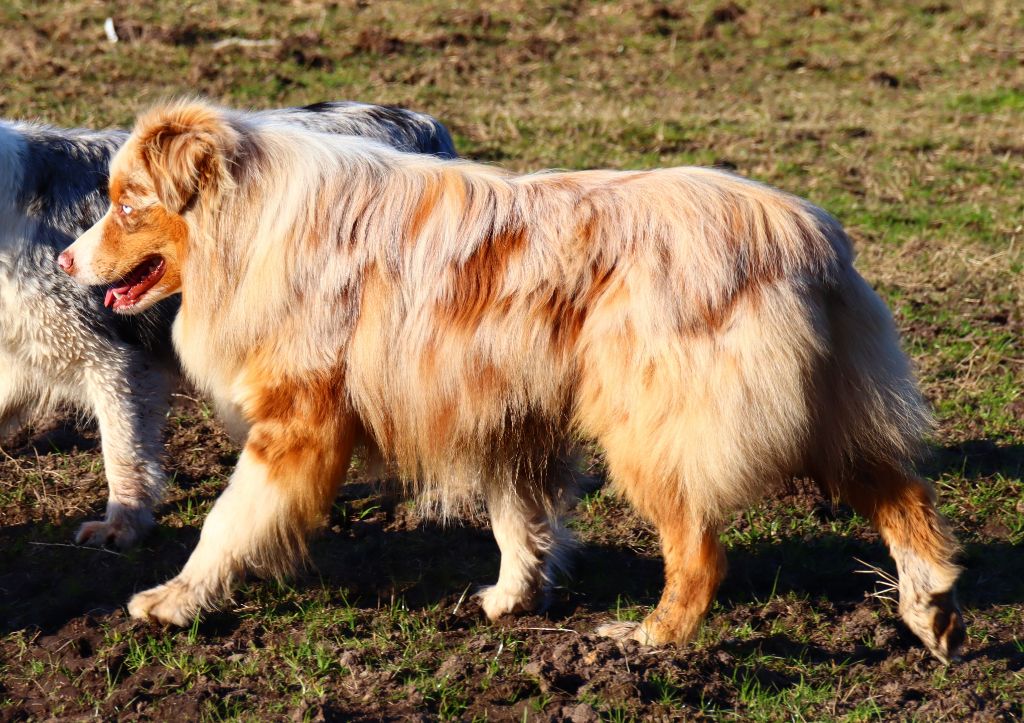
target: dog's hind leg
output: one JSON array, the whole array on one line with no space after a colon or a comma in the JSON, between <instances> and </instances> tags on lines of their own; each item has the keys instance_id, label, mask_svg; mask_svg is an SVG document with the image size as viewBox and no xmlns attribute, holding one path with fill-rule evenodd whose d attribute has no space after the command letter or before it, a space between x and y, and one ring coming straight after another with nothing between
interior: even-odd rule
<instances>
[{"instance_id":1,"label":"dog's hind leg","mask_svg":"<svg viewBox=\"0 0 1024 723\"><path fill-rule=\"evenodd\" d=\"M958 545L937 511L934 492L929 483L910 474L911 462L928 430L928 411L913 378L909 361L900 350L895 326L888 309L862 278L850 271L839 288L844 301L828 306L832 345L830 364L818 382L819 418L808 465L810 473L827 492L846 501L876 526L895 560L899 574L900 612L905 622L937 658L947 662L955 655L965 636L963 618L956 601L954 583L960 571L954 561Z\"/></svg>"},{"instance_id":2,"label":"dog's hind leg","mask_svg":"<svg viewBox=\"0 0 1024 723\"><path fill-rule=\"evenodd\" d=\"M714 595L725 573L726 565L724 550L718 539L718 526L701 523L690 518L684 504L672 504L671 497L641 508L655 525L659 533L664 561L665 583L661 598L655 610L640 623L621 621L600 626L597 631L600 635L621 639L634 639L644 644L657 645L669 643L685 644L694 638L713 600ZM625 484L628 497L634 497Z\"/></svg>"},{"instance_id":3,"label":"dog's hind leg","mask_svg":"<svg viewBox=\"0 0 1024 723\"><path fill-rule=\"evenodd\" d=\"M695 636L727 568L724 551L718 539L721 516L717 510L719 498L733 493L743 485L731 483L745 471L734 462L737 456L728 445L728 431L709 403L689 409L678 406L679 395L662 382L674 373L670 364L652 367L646 384L635 385L604 383L600 389L614 401L594 406L605 413L590 412L589 418L613 420L602 431L600 439L612 485L628 499L635 510L656 526L664 559L665 585L657 608L642 622L618 622L600 627L597 632L608 637L634 639L646 644L687 643ZM705 429L725 430L719 435L700 432ZM630 404L616 399L623 389Z\"/></svg>"},{"instance_id":4,"label":"dog's hind leg","mask_svg":"<svg viewBox=\"0 0 1024 723\"><path fill-rule=\"evenodd\" d=\"M76 533L76 543L96 546L111 544L124 549L133 545L153 526L153 507L161 500L165 485L165 477L160 461L166 413L168 407L169 381L167 374L144 365L142 361L118 354L109 354L104 360L103 367L85 378L86 394L99 423L105 471L108 484L108 501L104 520L85 522Z\"/></svg>"},{"instance_id":5,"label":"dog's hind leg","mask_svg":"<svg viewBox=\"0 0 1024 723\"><path fill-rule=\"evenodd\" d=\"M822 487L850 504L857 512L871 520L888 546L897 566L899 581L899 606L902 619L936 657L945 662L953 659L965 638L965 625L956 598L954 585L960 571L954 560L958 548L951 533L936 509L934 492L928 483L891 465L874 464L845 481L817 478Z\"/></svg>"},{"instance_id":6,"label":"dog's hind leg","mask_svg":"<svg viewBox=\"0 0 1024 723\"><path fill-rule=\"evenodd\" d=\"M358 430L357 424L331 413L344 392L336 391L314 395L302 389L278 389L255 401L254 422L229 485L208 515L197 546L180 574L169 582L134 596L127 606L132 617L185 626L201 611L212 608L225 599L246 571L281 576L289 572L297 560L305 556L307 532L322 523L345 476Z\"/></svg>"},{"instance_id":7,"label":"dog's hind leg","mask_svg":"<svg viewBox=\"0 0 1024 723\"><path fill-rule=\"evenodd\" d=\"M564 534L557 521L541 502L528 495L520 496L507 489L493 489L487 493L487 504L493 532L501 553L499 577L496 584L482 589L478 594L483 610L489 619L494 620L506 614L533 610L540 603L555 568L560 564L559 555L564 546Z\"/></svg>"}]
</instances>

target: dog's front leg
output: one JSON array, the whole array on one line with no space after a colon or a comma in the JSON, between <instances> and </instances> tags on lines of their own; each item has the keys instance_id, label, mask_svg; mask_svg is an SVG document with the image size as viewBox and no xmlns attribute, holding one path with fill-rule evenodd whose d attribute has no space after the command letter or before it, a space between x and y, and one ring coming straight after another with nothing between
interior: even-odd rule
<instances>
[{"instance_id":1,"label":"dog's front leg","mask_svg":"<svg viewBox=\"0 0 1024 723\"><path fill-rule=\"evenodd\" d=\"M254 422L229 485L215 504L204 525L199 543L181 573L169 582L134 596L127 606L132 617L185 627L201 611L213 608L228 596L238 580L249 570L264 575L282 576L290 571L296 561L305 554L306 534L324 520L349 464L355 436L354 426L327 418L311 419L303 415L301 395L287 398L288 403L295 399L294 416Z\"/></svg>"},{"instance_id":2,"label":"dog's front leg","mask_svg":"<svg viewBox=\"0 0 1024 723\"><path fill-rule=\"evenodd\" d=\"M165 477L160 461L170 382L167 374L129 356L111 354L105 359L108 363L86 377L86 395L99 423L105 471L108 483L108 501L104 520L85 522L76 533L76 543L97 546L112 544L123 549L134 545L153 525L152 509L162 498L165 485Z\"/></svg>"},{"instance_id":3,"label":"dog's front leg","mask_svg":"<svg viewBox=\"0 0 1024 723\"><path fill-rule=\"evenodd\" d=\"M561 566L561 555L568 537L559 526L557 518L549 515L541 501L526 494L516 494L514 485L487 490L487 504L493 533L501 553L499 578L496 584L484 588L477 593L484 611L490 620L495 620L503 615L532 610L541 602L555 569Z\"/></svg>"}]
</instances>

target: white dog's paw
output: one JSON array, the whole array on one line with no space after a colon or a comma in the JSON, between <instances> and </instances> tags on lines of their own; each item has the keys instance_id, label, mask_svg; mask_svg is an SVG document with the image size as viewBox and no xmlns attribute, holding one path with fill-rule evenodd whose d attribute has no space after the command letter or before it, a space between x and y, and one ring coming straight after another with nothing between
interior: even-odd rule
<instances>
[{"instance_id":1,"label":"white dog's paw","mask_svg":"<svg viewBox=\"0 0 1024 723\"><path fill-rule=\"evenodd\" d=\"M76 544L96 547L111 546L124 550L133 546L152 528L154 523L151 513L144 509L129 509L115 502L109 502L106 520L86 522L81 525L75 535Z\"/></svg>"},{"instance_id":2,"label":"white dog's paw","mask_svg":"<svg viewBox=\"0 0 1024 723\"><path fill-rule=\"evenodd\" d=\"M135 595L128 603L128 611L132 618L157 622L162 624L183 627L190 625L201 608L196 595L188 584L178 579L174 579L167 583Z\"/></svg>"},{"instance_id":3,"label":"white dog's paw","mask_svg":"<svg viewBox=\"0 0 1024 723\"><path fill-rule=\"evenodd\" d=\"M597 635L617 640L635 640L644 645L655 645L657 641L653 641L642 622L621 621L617 621L599 626L595 631Z\"/></svg>"},{"instance_id":4,"label":"white dog's paw","mask_svg":"<svg viewBox=\"0 0 1024 723\"><path fill-rule=\"evenodd\" d=\"M77 544L95 547L112 546L122 549L126 549L135 545L144 534L146 528L141 529L125 520L103 520L83 523L76 533L75 540Z\"/></svg>"},{"instance_id":5,"label":"white dog's paw","mask_svg":"<svg viewBox=\"0 0 1024 723\"><path fill-rule=\"evenodd\" d=\"M481 589L476 593L484 612L489 620L494 621L504 615L509 614L530 611L535 607L534 597L519 591L511 592L503 589L496 585L492 585Z\"/></svg>"}]
</instances>

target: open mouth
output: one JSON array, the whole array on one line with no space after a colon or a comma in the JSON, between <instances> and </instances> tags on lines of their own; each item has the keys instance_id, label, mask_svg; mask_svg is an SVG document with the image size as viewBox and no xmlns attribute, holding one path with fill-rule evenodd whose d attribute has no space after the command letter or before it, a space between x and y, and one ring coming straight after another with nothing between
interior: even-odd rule
<instances>
[{"instance_id":1,"label":"open mouth","mask_svg":"<svg viewBox=\"0 0 1024 723\"><path fill-rule=\"evenodd\" d=\"M142 298L163 276L166 269L164 259L159 256L153 256L144 260L123 278L120 285L111 287L106 291L104 305L118 311L130 308L136 305Z\"/></svg>"}]
</instances>

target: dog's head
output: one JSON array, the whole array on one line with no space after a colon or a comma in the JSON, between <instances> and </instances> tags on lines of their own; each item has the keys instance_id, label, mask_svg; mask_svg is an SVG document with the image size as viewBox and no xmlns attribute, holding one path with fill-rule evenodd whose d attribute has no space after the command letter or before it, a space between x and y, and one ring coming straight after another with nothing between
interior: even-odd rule
<instances>
[{"instance_id":1,"label":"dog's head","mask_svg":"<svg viewBox=\"0 0 1024 723\"><path fill-rule=\"evenodd\" d=\"M110 285L104 303L120 313L136 313L181 290L182 268L188 254L189 232L188 215L204 204L208 205L233 182L228 165L239 136L220 110L200 102L182 101L155 108L139 118L128 140L111 162L109 192L111 204L106 214L59 255L58 262L63 270L85 285Z\"/></svg>"}]
</instances>

